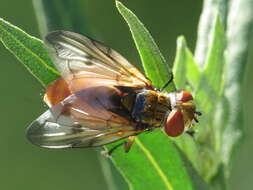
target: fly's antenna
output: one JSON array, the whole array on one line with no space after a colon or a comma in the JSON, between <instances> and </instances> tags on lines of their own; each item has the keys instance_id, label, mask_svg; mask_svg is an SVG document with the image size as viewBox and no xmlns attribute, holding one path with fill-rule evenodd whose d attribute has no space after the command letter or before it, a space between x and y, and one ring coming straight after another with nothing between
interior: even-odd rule
<instances>
[{"instance_id":1,"label":"fly's antenna","mask_svg":"<svg viewBox=\"0 0 253 190\"><path fill-rule=\"evenodd\" d=\"M203 115L202 114L201 112L197 111L193 112L199 116Z\"/></svg>"},{"instance_id":2,"label":"fly's antenna","mask_svg":"<svg viewBox=\"0 0 253 190\"><path fill-rule=\"evenodd\" d=\"M173 81L174 77L174 76L172 72L170 72L170 78L168 82L159 90L162 91Z\"/></svg>"},{"instance_id":3,"label":"fly's antenna","mask_svg":"<svg viewBox=\"0 0 253 190\"><path fill-rule=\"evenodd\" d=\"M203 115L202 114L201 112L197 111L194 112L194 113L199 116ZM198 123L199 122L197 118L194 116L194 118L192 119L196 120L194 121Z\"/></svg>"}]
</instances>

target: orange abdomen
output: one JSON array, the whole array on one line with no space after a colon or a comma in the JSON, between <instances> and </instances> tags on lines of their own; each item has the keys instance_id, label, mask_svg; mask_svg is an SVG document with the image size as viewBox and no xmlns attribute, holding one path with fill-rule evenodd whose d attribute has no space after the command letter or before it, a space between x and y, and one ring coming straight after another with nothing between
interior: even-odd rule
<instances>
[{"instance_id":1,"label":"orange abdomen","mask_svg":"<svg viewBox=\"0 0 253 190\"><path fill-rule=\"evenodd\" d=\"M49 106L55 105L62 101L63 100L71 94L70 89L69 91L68 85L64 79L62 78L58 78L47 86L46 92L44 96L44 100L48 105Z\"/></svg>"}]
</instances>

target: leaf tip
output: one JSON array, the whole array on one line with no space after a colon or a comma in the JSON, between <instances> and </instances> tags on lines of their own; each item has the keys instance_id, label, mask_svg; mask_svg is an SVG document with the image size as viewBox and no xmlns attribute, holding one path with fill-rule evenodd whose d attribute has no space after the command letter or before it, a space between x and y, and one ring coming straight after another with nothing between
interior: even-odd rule
<instances>
[{"instance_id":1,"label":"leaf tip","mask_svg":"<svg viewBox=\"0 0 253 190\"><path fill-rule=\"evenodd\" d=\"M177 39L177 47L180 48L186 46L187 42L186 44L186 40L184 36L182 35L180 35Z\"/></svg>"},{"instance_id":2,"label":"leaf tip","mask_svg":"<svg viewBox=\"0 0 253 190\"><path fill-rule=\"evenodd\" d=\"M123 5L120 0L115 0L116 7L119 8L119 6L123 6Z\"/></svg>"}]
</instances>

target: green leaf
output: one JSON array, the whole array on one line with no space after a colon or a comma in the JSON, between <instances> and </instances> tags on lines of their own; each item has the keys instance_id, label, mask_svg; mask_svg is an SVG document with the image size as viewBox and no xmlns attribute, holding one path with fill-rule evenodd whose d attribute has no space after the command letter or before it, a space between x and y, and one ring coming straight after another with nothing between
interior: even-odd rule
<instances>
[{"instance_id":1,"label":"green leaf","mask_svg":"<svg viewBox=\"0 0 253 190\"><path fill-rule=\"evenodd\" d=\"M235 0L231 2L231 10L228 15L227 28L227 35L226 62L226 71L224 92L225 98L228 102L225 102L227 108L226 112L228 117L227 121L223 135L222 142L222 162L224 163L226 171L226 177L228 177L229 172L231 169L231 161L234 156L235 148L240 142L242 138L244 123L243 103L244 101L243 90L243 86L245 78L247 65L252 64L252 60L249 60L249 54L252 36L253 28L253 11L252 0Z\"/></svg>"},{"instance_id":2,"label":"green leaf","mask_svg":"<svg viewBox=\"0 0 253 190\"><path fill-rule=\"evenodd\" d=\"M175 77L174 81L178 89L185 89L187 85L188 81L191 87L195 90L197 89L197 86L200 80L200 76L201 74L195 62L192 54L188 48L184 37L180 36L177 40L177 47L176 56L173 68L173 72Z\"/></svg>"},{"instance_id":3,"label":"green leaf","mask_svg":"<svg viewBox=\"0 0 253 190\"><path fill-rule=\"evenodd\" d=\"M184 134L178 137L179 138L174 139L177 145L180 149L186 156L191 162L195 170L200 171L200 169L203 165L203 162L201 154L201 150L195 139L191 136L187 134Z\"/></svg>"},{"instance_id":4,"label":"green leaf","mask_svg":"<svg viewBox=\"0 0 253 190\"><path fill-rule=\"evenodd\" d=\"M204 115L200 117L200 126L197 126L198 133L196 134L197 142L185 135L183 135L176 140L177 143L181 149L187 156L192 161L193 165L207 181L218 172L218 168L220 163L220 153L221 131L213 122L215 115L218 111L213 111L216 109L222 94L224 70L224 60L225 38L224 30L219 17L216 15L210 34L210 48L207 55L205 66L202 72L200 72L198 67L195 62L190 51L187 47L184 37L178 37L178 48L173 70L175 74L175 80L177 87L183 89L187 88L187 83L191 87L193 92L196 92L195 99L197 103L197 109L201 111Z\"/></svg>"},{"instance_id":5,"label":"green leaf","mask_svg":"<svg viewBox=\"0 0 253 190\"><path fill-rule=\"evenodd\" d=\"M227 0L205 0L204 2L203 9L201 13L198 29L198 34L195 52L195 59L200 69L203 69L207 59L208 55L207 55L211 45L210 43L211 39L213 23L214 23L217 12L219 12L222 22L222 23L225 27L226 23L227 16L229 1Z\"/></svg>"},{"instance_id":6,"label":"green leaf","mask_svg":"<svg viewBox=\"0 0 253 190\"><path fill-rule=\"evenodd\" d=\"M170 71L169 67L161 53L159 49L154 40L149 32L136 16L135 14L125 7L122 3L117 0L116 1L116 5L119 11L123 17L126 21L130 29L133 38L141 59L145 72L147 76L152 82L154 86L158 88L162 88L168 81L170 77ZM166 90L169 91L175 91L175 86L173 82L172 84L167 87Z\"/></svg>"},{"instance_id":7,"label":"green leaf","mask_svg":"<svg viewBox=\"0 0 253 190\"><path fill-rule=\"evenodd\" d=\"M200 85L199 83L198 91L196 95L196 100L198 101L198 105L203 112L204 112L203 117L208 117L209 121L213 119L212 115L214 115L213 111L218 99L220 98L223 85L223 72L225 63L224 59L225 41L225 35L223 27L219 16L217 16L213 24L210 48L207 57L204 70L201 76Z\"/></svg>"},{"instance_id":8,"label":"green leaf","mask_svg":"<svg viewBox=\"0 0 253 190\"><path fill-rule=\"evenodd\" d=\"M44 47L42 41L25 33L25 32L15 26L0 18L0 40L2 41L6 48L10 50L24 65L41 83L44 86L51 82L58 77L59 77L59 73L55 70L53 64L50 59L47 52Z\"/></svg>"},{"instance_id":9,"label":"green leaf","mask_svg":"<svg viewBox=\"0 0 253 190\"><path fill-rule=\"evenodd\" d=\"M173 72L175 77L174 81L178 89L186 89L189 84L191 88L192 86L192 92L196 91L198 83L199 83L201 76L201 74L195 62L192 54L188 48L186 42L185 38L181 35L177 40L177 47L176 56L173 68ZM193 138L187 134L184 134L179 137L175 139L175 141L182 151L186 154L188 159L190 160L193 165L195 169L200 170L203 164L203 160L201 158L200 149L194 138Z\"/></svg>"},{"instance_id":10,"label":"green leaf","mask_svg":"<svg viewBox=\"0 0 253 190\"><path fill-rule=\"evenodd\" d=\"M217 106L221 100L224 77L224 69L225 63L224 59L225 41L225 35L223 27L221 23L220 17L217 15L213 24L210 40L210 48L208 52L204 70L203 70L197 90L195 98L199 109L203 114L200 119L201 124L200 128L205 128L199 131L196 136L197 138L198 144L200 144L203 157L202 158L205 162L198 170L205 178L206 180L210 180L218 171L221 155L220 151L221 147L217 147L217 145L221 145L220 143L221 135L220 130L218 126L214 126L214 118L218 108Z\"/></svg>"},{"instance_id":11,"label":"green leaf","mask_svg":"<svg viewBox=\"0 0 253 190\"><path fill-rule=\"evenodd\" d=\"M208 189L203 182L196 172L189 163L184 156L169 138L164 135L160 130L156 130L151 133L142 134L135 139L135 143L132 147L130 152L126 154L122 151L124 151L123 147L117 149L113 152L112 159L114 163L121 172L122 174L127 180L131 189L162 189L173 190L204 189ZM109 149L112 148L116 145L115 144L105 146Z\"/></svg>"},{"instance_id":12,"label":"green leaf","mask_svg":"<svg viewBox=\"0 0 253 190\"><path fill-rule=\"evenodd\" d=\"M177 49L176 54L175 61L173 65L173 74L175 75L174 77L174 81L178 89L183 89L186 87L187 79L186 75L187 71L188 55L187 57L186 49L186 47L187 49L185 40L183 36L180 36L177 40Z\"/></svg>"},{"instance_id":13,"label":"green leaf","mask_svg":"<svg viewBox=\"0 0 253 190\"><path fill-rule=\"evenodd\" d=\"M136 142L137 146L136 148L132 148L128 156L127 161L123 152L121 151L115 153L112 158L115 163L129 182L129 186L133 186L133 189L147 188L155 189L155 187L159 189L192 189L196 188L193 184L197 181L192 181L189 174L184 166L184 161L182 160L181 153L165 135L160 133L149 135L141 135ZM150 34L144 26L132 12L126 8L123 4L116 0L117 7L129 26L136 45L142 60L145 71L147 75L152 81L156 85L161 87L168 79L168 68L158 48ZM193 80L199 77L199 71L193 60L192 55L188 49L186 52L187 61L191 61L189 68L193 67L192 72L198 73ZM136 177L139 178L133 173L143 173L145 171L146 175L136 181ZM161 151L159 142L165 144L167 148L163 147ZM163 160L165 155L170 158L167 162ZM105 146L108 148L112 148L116 144ZM169 89L171 90L175 90L174 86ZM146 182L144 184L139 181L143 180ZM178 59L183 59L180 54ZM145 163L145 166L144 166L139 163ZM126 167L127 163L131 167ZM185 181L180 183L179 181ZM169 173L166 169L168 169Z\"/></svg>"}]
</instances>

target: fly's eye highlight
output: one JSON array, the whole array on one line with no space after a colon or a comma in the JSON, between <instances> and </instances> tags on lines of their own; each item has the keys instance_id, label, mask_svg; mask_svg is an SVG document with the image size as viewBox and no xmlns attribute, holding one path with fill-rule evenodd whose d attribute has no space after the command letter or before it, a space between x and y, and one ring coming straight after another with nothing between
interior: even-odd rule
<instances>
[{"instance_id":1,"label":"fly's eye highlight","mask_svg":"<svg viewBox=\"0 0 253 190\"><path fill-rule=\"evenodd\" d=\"M185 90L183 90L179 92L178 96L179 98L177 99L183 102L187 102L193 100L193 97L191 93Z\"/></svg>"}]
</instances>

